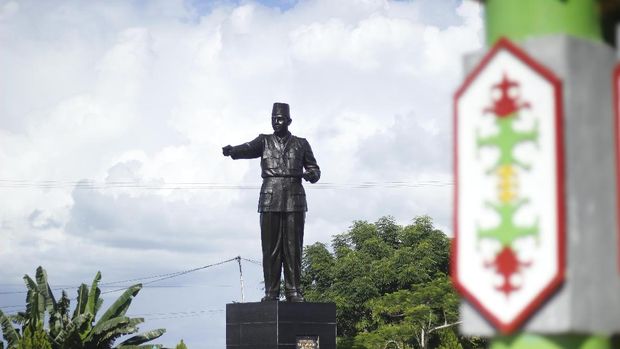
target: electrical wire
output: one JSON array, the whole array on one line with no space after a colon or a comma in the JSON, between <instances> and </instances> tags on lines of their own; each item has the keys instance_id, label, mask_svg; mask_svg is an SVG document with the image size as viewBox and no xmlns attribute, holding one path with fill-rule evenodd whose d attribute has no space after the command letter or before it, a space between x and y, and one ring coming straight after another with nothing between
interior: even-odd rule
<instances>
[{"instance_id":1,"label":"electrical wire","mask_svg":"<svg viewBox=\"0 0 620 349\"><path fill-rule=\"evenodd\" d=\"M0 179L0 188L52 189L67 188L89 190L118 189L170 190L245 190L250 189L255 190L260 188L260 185L252 184L236 184L212 182L175 182L145 183L138 181L112 181L100 182L90 179L75 181L49 180ZM314 184L307 188L312 190L339 189L400 188L443 187L454 185L453 181L431 180L413 182L409 181L367 181L356 183L343 183L323 182Z\"/></svg>"},{"instance_id":2,"label":"electrical wire","mask_svg":"<svg viewBox=\"0 0 620 349\"><path fill-rule=\"evenodd\" d=\"M99 286L106 287L117 285L123 283L133 282L146 280L150 280L152 281L143 282L142 286L152 287L151 285L154 283L173 278L198 271L212 267L235 261L239 258L255 264L261 265L259 262L241 257L236 257L214 263L190 269L175 272L128 279L104 283ZM0 295L25 294L29 291L1 291ZM104 294L122 291L126 290L128 287L123 286L116 289L100 292ZM75 286L71 287L56 287L52 288L52 291L63 290L66 288L77 288L80 286ZM10 306L0 306L0 309L18 307L17 306Z\"/></svg>"},{"instance_id":3,"label":"electrical wire","mask_svg":"<svg viewBox=\"0 0 620 349\"><path fill-rule=\"evenodd\" d=\"M262 265L257 261L238 256L233 258L199 267L171 273L161 274L136 278L122 280L99 284L103 287L109 287L121 283L155 279L142 284L144 287L158 287L150 285L150 284L205 269L238 260L244 260L254 264ZM218 310L208 310L184 312L158 313L131 315L134 316L149 316L154 315L158 316L163 315L167 317L161 317L149 318L146 320L158 320L179 318L200 316L205 313L218 312L224 311L220 309ZM3 306L0 306L0 309L4 309L23 308L11 311L24 311L24 305L7 305ZM104 294L123 291L132 286L122 286L124 287L100 293ZM27 291L21 291L17 292L0 292L0 294L20 294L27 293ZM52 288L52 290L58 290L62 288ZM72 298L72 300L76 300L78 298ZM7 314L11 316L16 314ZM167 316L169 315L176 315L174 316ZM79 286L73 286L76 288Z\"/></svg>"},{"instance_id":4,"label":"electrical wire","mask_svg":"<svg viewBox=\"0 0 620 349\"><path fill-rule=\"evenodd\" d=\"M122 283L139 281L153 279L158 279L158 281L178 276L186 274L204 269L215 266L227 263L237 259L236 257L230 259L199 267L194 268L176 272L148 276L130 279L115 281L111 282L101 283L101 286L108 286L117 284ZM151 283L153 282L143 283L143 286Z\"/></svg>"},{"instance_id":5,"label":"electrical wire","mask_svg":"<svg viewBox=\"0 0 620 349\"><path fill-rule=\"evenodd\" d=\"M257 265L262 266L262 263L258 261L254 260L241 257L240 258L240 259Z\"/></svg>"},{"instance_id":6,"label":"electrical wire","mask_svg":"<svg viewBox=\"0 0 620 349\"><path fill-rule=\"evenodd\" d=\"M144 317L146 321L156 320L171 319L191 317L195 317L210 313L220 313L224 312L224 309L217 309L213 310L206 310L188 311L178 312L160 313L138 314L127 315L133 317Z\"/></svg>"},{"instance_id":7,"label":"electrical wire","mask_svg":"<svg viewBox=\"0 0 620 349\"><path fill-rule=\"evenodd\" d=\"M163 274L159 277L153 280L146 282L142 283L142 286L148 285L157 282L173 278L190 273L204 269L216 266L230 262L235 260L238 258L232 258L227 260L207 265L191 269L175 273ZM128 288L120 288L112 290L101 292L101 294L105 294L110 293L122 291L126 290ZM134 279L129 281L139 281ZM145 279L144 277L140 279ZM149 277L149 279L153 277Z\"/></svg>"}]
</instances>

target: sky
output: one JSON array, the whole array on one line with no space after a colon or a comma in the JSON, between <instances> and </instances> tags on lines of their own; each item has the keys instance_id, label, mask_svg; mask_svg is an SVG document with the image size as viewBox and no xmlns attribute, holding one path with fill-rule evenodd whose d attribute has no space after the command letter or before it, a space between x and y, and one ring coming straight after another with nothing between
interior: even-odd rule
<instances>
[{"instance_id":1,"label":"sky","mask_svg":"<svg viewBox=\"0 0 620 349\"><path fill-rule=\"evenodd\" d=\"M258 0L138 0L134 1L0 0L0 227L0 310L10 314L22 309L25 297L22 277L43 265L58 297L62 288L73 298L80 283L90 283L97 270L103 275L104 308L121 294L117 290L139 280L146 284L132 305L129 315L145 317L141 331L164 327L168 332L155 342L174 347L182 338L191 349L225 348L225 303L241 301L239 266L235 260L211 266L241 255L245 301L258 301L262 293L262 268L252 261L261 260L257 206L260 171L259 160L232 160L221 155L222 146L241 144L271 130L270 113L273 102L290 103L293 134L308 139L323 173L319 184L305 184L309 205L304 243L330 242L333 235L347 231L354 220L374 221L389 214L400 224L409 224L418 215L431 215L436 226L451 236L452 202L452 95L462 80L462 56L482 47L481 5L471 0ZM160 281L154 277L196 268L200 269Z\"/></svg>"}]
</instances>

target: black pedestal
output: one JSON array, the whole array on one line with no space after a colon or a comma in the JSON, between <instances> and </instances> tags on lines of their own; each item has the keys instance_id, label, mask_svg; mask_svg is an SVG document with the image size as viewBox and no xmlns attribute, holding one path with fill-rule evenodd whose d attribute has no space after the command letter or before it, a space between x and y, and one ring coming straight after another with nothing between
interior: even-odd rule
<instances>
[{"instance_id":1,"label":"black pedestal","mask_svg":"<svg viewBox=\"0 0 620 349\"><path fill-rule=\"evenodd\" d=\"M260 302L258 303L235 303L226 305L226 349L297 349L297 343L312 343L318 340L319 349L336 349L336 308L334 303L316 303ZM312 348L312 345L306 347Z\"/></svg>"}]
</instances>

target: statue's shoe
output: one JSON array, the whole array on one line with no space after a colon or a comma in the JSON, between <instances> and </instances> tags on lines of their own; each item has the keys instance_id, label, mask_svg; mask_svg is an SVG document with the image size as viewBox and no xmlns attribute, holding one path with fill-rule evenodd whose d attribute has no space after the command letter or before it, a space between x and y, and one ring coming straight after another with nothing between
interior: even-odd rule
<instances>
[{"instance_id":1,"label":"statue's shoe","mask_svg":"<svg viewBox=\"0 0 620 349\"><path fill-rule=\"evenodd\" d=\"M261 302L269 302L278 301L279 299L279 297L278 296L270 295L265 295L261 300Z\"/></svg>"},{"instance_id":2,"label":"statue's shoe","mask_svg":"<svg viewBox=\"0 0 620 349\"><path fill-rule=\"evenodd\" d=\"M305 300L303 296L300 293L296 292L295 293L287 294L286 296L286 300L289 302L305 302Z\"/></svg>"}]
</instances>

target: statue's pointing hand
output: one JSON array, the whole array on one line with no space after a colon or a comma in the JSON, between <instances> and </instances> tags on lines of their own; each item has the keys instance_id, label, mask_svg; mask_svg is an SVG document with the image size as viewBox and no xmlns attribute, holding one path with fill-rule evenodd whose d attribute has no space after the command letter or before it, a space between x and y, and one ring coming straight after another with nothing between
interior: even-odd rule
<instances>
[{"instance_id":1,"label":"statue's pointing hand","mask_svg":"<svg viewBox=\"0 0 620 349\"><path fill-rule=\"evenodd\" d=\"M231 145L228 145L222 148L222 152L224 156L230 156L231 152L233 148Z\"/></svg>"}]
</instances>

